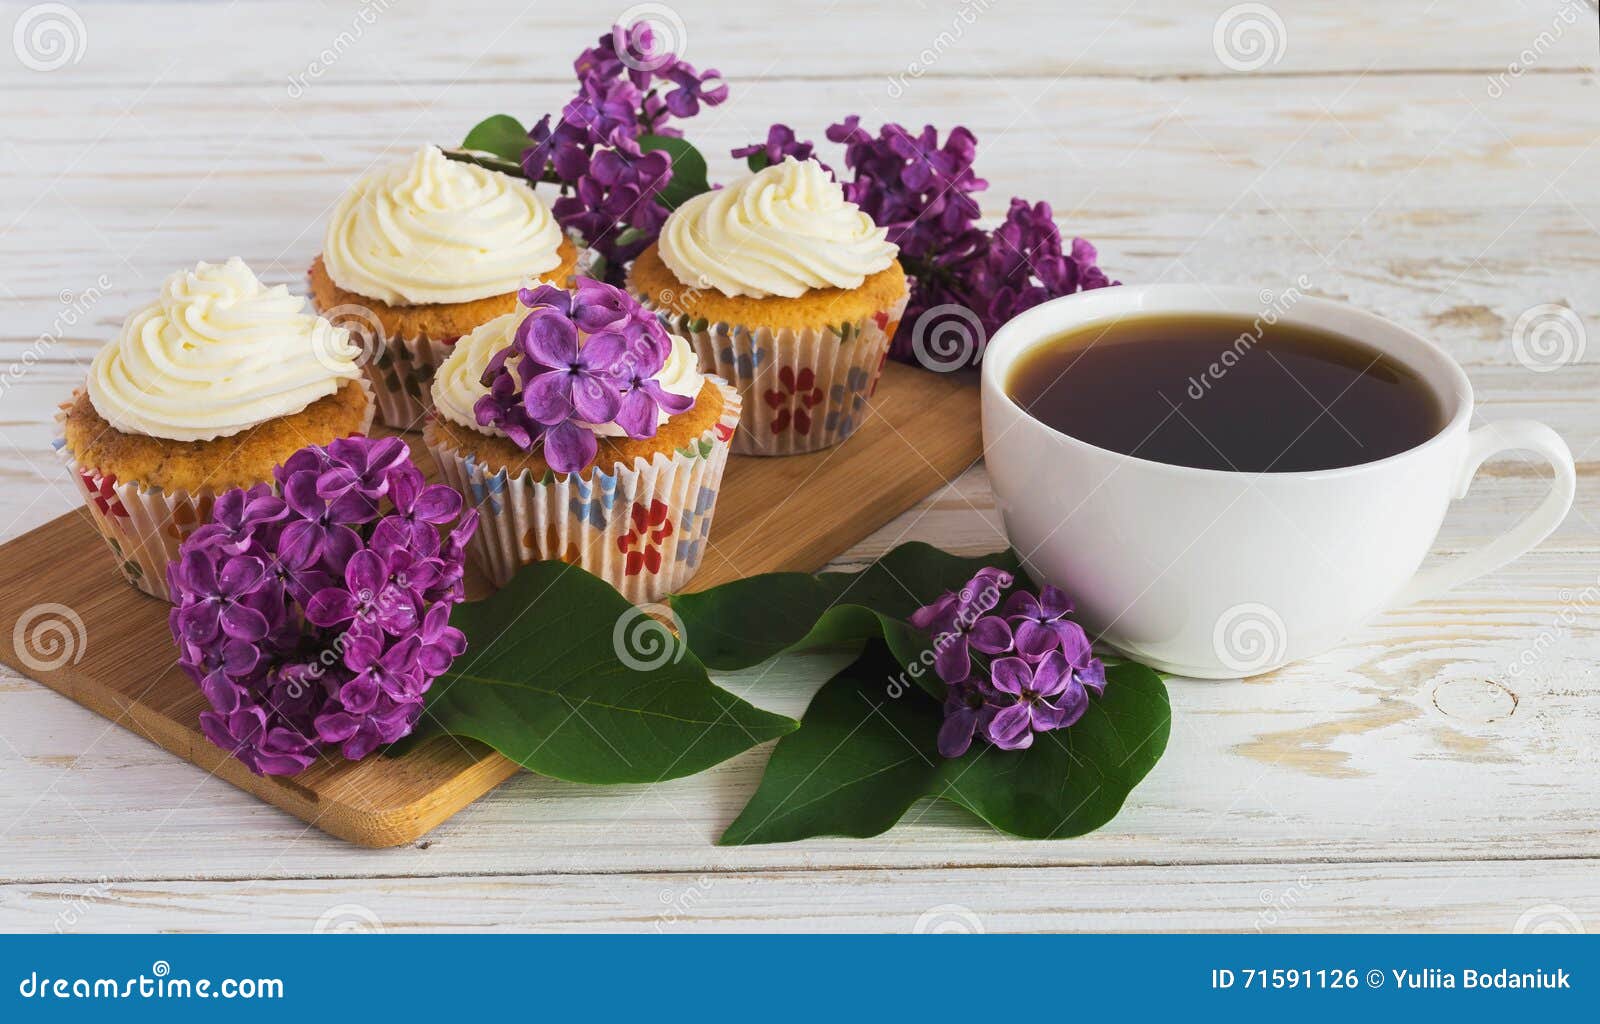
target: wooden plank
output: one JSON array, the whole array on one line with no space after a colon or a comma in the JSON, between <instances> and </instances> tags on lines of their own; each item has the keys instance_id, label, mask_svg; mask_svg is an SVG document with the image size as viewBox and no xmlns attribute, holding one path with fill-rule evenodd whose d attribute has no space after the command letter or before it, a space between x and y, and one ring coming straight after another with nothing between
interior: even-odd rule
<instances>
[{"instance_id":1,"label":"wooden plank","mask_svg":"<svg viewBox=\"0 0 1600 1024\"><path fill-rule=\"evenodd\" d=\"M368 847L410 843L518 771L515 764L476 744L441 736L401 758L373 757L357 763L323 760L291 778L256 777L205 739L196 725L205 700L174 662L165 605L114 581L114 568L85 513L80 509L0 547L0 621L22 624L42 601L64 606L80 617L85 629L70 639L81 658L44 671L28 663L25 645L0 646L0 660L223 779L340 838ZM872 402L874 415L846 445L796 458L734 457L729 463L705 565L693 583L698 588L760 572L814 569L970 466L981 452L976 434L953 425L975 421L978 395L972 381L893 365L887 368ZM410 435L419 464L432 464L416 435ZM482 594L481 582L473 582L468 593Z\"/></svg>"},{"instance_id":2,"label":"wooden plank","mask_svg":"<svg viewBox=\"0 0 1600 1024\"><path fill-rule=\"evenodd\" d=\"M318 834L30 683L0 684L0 838L0 880L435 875L677 871L693 873L811 868L889 870L974 865L1190 865L1289 860L1344 862L1596 857L1600 850L1600 674L1600 610L1594 561L1558 552L1531 556L1440 601L1383 616L1325 657L1245 682L1173 682L1174 730L1168 752L1113 823L1094 834L1055 844L1007 840L945 805L922 804L883 838L724 849L713 842L754 792L769 752L755 749L696 777L650 786L586 787L520 774L411 847L362 852ZM721 685L778 713L799 714L820 682L849 662L848 651L804 656L718 678Z\"/></svg>"},{"instance_id":3,"label":"wooden plank","mask_svg":"<svg viewBox=\"0 0 1600 1024\"><path fill-rule=\"evenodd\" d=\"M1215 931L1274 933L1313 931L1563 933L1600 930L1600 877L1595 861L1534 860L1346 865L1299 863L1192 867L927 869L918 871L824 870L814 871L458 876L406 880L325 878L214 883L174 881L19 884L0 886L0 927L47 933L183 930L304 933L319 930L412 931L835 932L1086 932Z\"/></svg>"},{"instance_id":4,"label":"wooden plank","mask_svg":"<svg viewBox=\"0 0 1600 1024\"><path fill-rule=\"evenodd\" d=\"M448 8L448 27L441 26L441 11L383 0L330 8L314 0L177 3L169 1L132 6L111 2L78 2L86 43L80 61L53 73L66 89L145 87L153 80L233 86L269 81L286 107L310 102L329 84L366 83L403 95L433 83L495 81L505 84L570 80L570 63L623 9L507 5L489 0L458 0ZM806 81L843 75L868 77L884 104L919 99L917 88L936 78L964 78L997 90L1018 75L1134 76L1236 74L1218 56L1213 37L1227 4L1197 6L1185 0L1132 0L1124 3L1064 6L1051 0L976 0L911 6L900 0L868 0L820 5L799 19L790 10L754 10L749 17L731 17L720 0L673 0L666 24L689 61L735 76L770 76ZM1332 0L1270 4L1282 27L1259 18L1262 66L1257 75L1471 68L1502 72L1528 46L1540 48L1531 75L1552 67L1593 66L1594 26L1579 0L1555 37L1561 2L1507 4L1491 0L1375 7ZM177 61L171 26L182 23L185 40L249 38L249 47L185 45ZM30 70L10 61L0 65L0 83L27 82ZM441 47L441 32L471 25ZM795 59L800 51L819 55L813 60Z\"/></svg>"}]
</instances>

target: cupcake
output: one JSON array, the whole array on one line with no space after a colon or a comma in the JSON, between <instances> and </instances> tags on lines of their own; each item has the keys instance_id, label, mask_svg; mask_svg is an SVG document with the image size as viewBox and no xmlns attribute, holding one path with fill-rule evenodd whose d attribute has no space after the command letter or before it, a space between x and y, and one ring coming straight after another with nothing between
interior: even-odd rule
<instances>
[{"instance_id":1,"label":"cupcake","mask_svg":"<svg viewBox=\"0 0 1600 1024\"><path fill-rule=\"evenodd\" d=\"M117 338L95 355L86 384L61 408L59 442L91 516L128 580L146 593L168 599L167 566L176 556L180 542L210 518L214 495L273 481L273 468L299 448L369 431L376 407L356 361L361 351L345 331L310 313L305 300L280 285L269 288L237 257L221 265L203 263L168 277L156 302L128 316Z\"/></svg>"},{"instance_id":2,"label":"cupcake","mask_svg":"<svg viewBox=\"0 0 1600 1024\"><path fill-rule=\"evenodd\" d=\"M818 162L791 157L734 183L688 200L667 219L657 243L644 251L630 268L628 287L638 300L694 345L702 369L732 381L744 401L744 413L734 452L783 456L835 445L859 428L870 412L869 402L908 295L907 281L884 229L844 197L841 187Z\"/></svg>"},{"instance_id":3,"label":"cupcake","mask_svg":"<svg viewBox=\"0 0 1600 1024\"><path fill-rule=\"evenodd\" d=\"M555 559L579 566L605 580L636 604L654 601L686 584L703 559L724 466L739 417L739 394L719 379L701 373L687 340L667 334L657 319L620 290L583 278L571 293L546 285L523 294L526 309L496 318L458 341L431 385L435 409L424 436L446 480L481 513L471 552L496 586L505 585L522 564Z\"/></svg>"},{"instance_id":4,"label":"cupcake","mask_svg":"<svg viewBox=\"0 0 1600 1024\"><path fill-rule=\"evenodd\" d=\"M457 339L491 320L516 309L519 289L531 280L567 285L575 272L578 251L562 233L549 208L526 181L448 158L437 147L425 146L408 159L366 174L349 190L334 209L320 254L310 269L310 286L317 309L332 322L353 331L365 351L364 368L376 392L383 422L396 429L420 429L428 407L431 379Z\"/></svg>"}]
</instances>

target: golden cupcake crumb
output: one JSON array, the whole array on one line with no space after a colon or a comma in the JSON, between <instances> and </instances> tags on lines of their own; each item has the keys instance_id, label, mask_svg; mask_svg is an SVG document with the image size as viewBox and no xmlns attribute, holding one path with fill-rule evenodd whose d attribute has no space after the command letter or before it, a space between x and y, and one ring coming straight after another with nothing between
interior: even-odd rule
<instances>
[{"instance_id":1,"label":"golden cupcake crumb","mask_svg":"<svg viewBox=\"0 0 1600 1024\"><path fill-rule=\"evenodd\" d=\"M653 244L638 257L631 269L628 282L629 291L661 311L716 322L776 330L784 328L806 329L858 322L895 306L907 292L907 282L899 260L892 260L887 268L871 275L856 289L827 288L811 290L798 297L729 297L712 288L698 289L680 282L660 258L658 247Z\"/></svg>"},{"instance_id":2,"label":"golden cupcake crumb","mask_svg":"<svg viewBox=\"0 0 1600 1024\"><path fill-rule=\"evenodd\" d=\"M271 481L273 469L300 448L361 432L367 422L371 400L361 383L343 380L335 393L318 400L296 414L274 418L234 435L206 441L180 441L122 432L105 420L94 408L86 392L79 389L65 408L64 429L67 448L82 469L151 488L195 492L206 486L217 491Z\"/></svg>"},{"instance_id":3,"label":"golden cupcake crumb","mask_svg":"<svg viewBox=\"0 0 1600 1024\"><path fill-rule=\"evenodd\" d=\"M494 318L518 309L518 295L516 291L462 303L395 306L341 288L331 279L320 255L313 262L310 272L310 285L315 306L320 311L329 311L341 306L354 305L370 310L390 338L426 338L450 342ZM557 253L562 261L558 267L542 276L544 280L568 287L576 271L578 253L570 239L563 239ZM351 327L351 321L340 319L340 326Z\"/></svg>"},{"instance_id":4,"label":"golden cupcake crumb","mask_svg":"<svg viewBox=\"0 0 1600 1024\"><path fill-rule=\"evenodd\" d=\"M720 420L725 405L722 390L714 380L707 378L693 408L669 419L652 438L635 440L627 437L600 437L596 461L583 477L598 467L608 471L618 464L631 466L636 459L650 460L657 453L669 454L697 440ZM527 468L537 480L550 469L539 451L525 452L509 439L464 427L441 416L432 417L424 432L426 444L473 456L493 473L507 467L514 477Z\"/></svg>"}]
</instances>

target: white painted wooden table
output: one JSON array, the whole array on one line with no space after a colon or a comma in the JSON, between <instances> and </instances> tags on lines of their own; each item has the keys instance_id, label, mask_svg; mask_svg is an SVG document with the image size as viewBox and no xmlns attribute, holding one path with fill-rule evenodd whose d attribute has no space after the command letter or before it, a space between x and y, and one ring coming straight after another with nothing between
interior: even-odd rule
<instances>
[{"instance_id":1,"label":"white painted wooden table","mask_svg":"<svg viewBox=\"0 0 1600 1024\"><path fill-rule=\"evenodd\" d=\"M0 676L0 928L312 930L319 922L405 929L905 929L943 923L997 929L1600 929L1600 104L1594 0L1279 0L1232 14L1266 28L1252 52L1248 25L1232 44L1226 0L749 3L673 0L692 61L724 71L733 99L694 122L693 136L716 155L784 120L814 139L841 115L975 130L990 217L1014 194L1051 201L1065 229L1098 242L1108 271L1128 282L1215 281L1274 287L1305 273L1315 293L1348 300L1431 334L1469 368L1484 420L1529 415L1561 430L1580 460L1579 503L1566 524L1534 554L1441 600L1384 615L1331 655L1245 683L1171 683L1175 723L1168 754L1111 826L1078 840L1039 844L1003 839L940 807L919 807L887 837L727 850L712 843L752 792L769 751L760 748L698 777L649 788L590 789L523 775L409 849L363 852L326 837L25 679ZM0 536L17 536L74 504L49 445L51 412L122 317L176 267L239 254L271 280L301 283L332 201L363 168L427 141L452 142L483 114L558 109L570 88L570 60L617 10L553 3L241 2L5 6L1 29L48 15L66 27L65 52L27 30L0 65ZM857 564L908 538L978 554L1003 544L981 466L881 531L839 564ZM1437 548L1444 556L1480 542L1538 501L1545 471L1514 461L1497 464L1453 510ZM782 670L731 677L726 684L779 711L800 713L819 674L845 659L822 655ZM1518 317L1546 303L1571 307L1584 325L1563 351L1512 344Z\"/></svg>"}]
</instances>

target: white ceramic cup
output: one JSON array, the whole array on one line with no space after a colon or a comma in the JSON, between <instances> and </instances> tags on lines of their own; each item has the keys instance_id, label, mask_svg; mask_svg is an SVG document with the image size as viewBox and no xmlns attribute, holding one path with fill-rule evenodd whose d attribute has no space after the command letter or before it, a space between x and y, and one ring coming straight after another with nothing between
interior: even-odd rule
<instances>
[{"instance_id":1,"label":"white ceramic cup","mask_svg":"<svg viewBox=\"0 0 1600 1024\"><path fill-rule=\"evenodd\" d=\"M1439 433L1412 449L1379 461L1327 471L1246 473L1180 467L1113 452L1070 437L1031 417L1007 394L1005 384L1020 354L1067 331L1139 315L1234 314L1248 321L1263 314L1263 296L1254 289L1181 285L1116 286L1053 300L1023 313L1002 327L988 345L982 367L982 416L986 465L1009 538L1035 581L1053 583L1070 594L1089 633L1157 669L1192 677L1229 678L1257 674L1325 651L1380 610L1427 598L1508 563L1539 543L1563 520L1575 496L1575 468L1569 448L1552 429L1535 421L1509 420L1471 428L1473 393L1465 373L1441 348L1404 327L1347 305L1302 296L1273 310L1278 322L1322 328L1376 348L1418 373L1441 401L1447 422ZM1485 546L1419 573L1452 499L1463 497L1481 463L1514 449L1538 454L1555 469L1551 491L1531 514Z\"/></svg>"}]
</instances>

